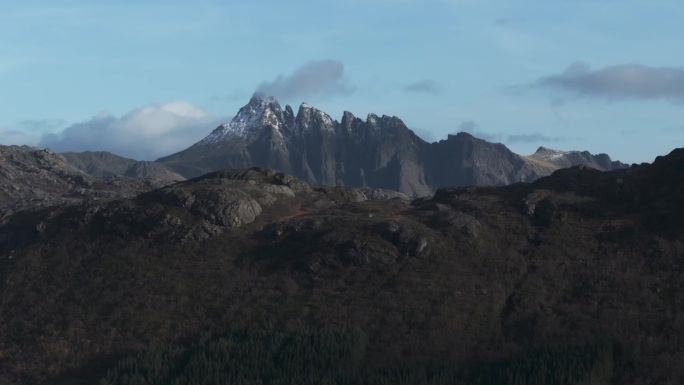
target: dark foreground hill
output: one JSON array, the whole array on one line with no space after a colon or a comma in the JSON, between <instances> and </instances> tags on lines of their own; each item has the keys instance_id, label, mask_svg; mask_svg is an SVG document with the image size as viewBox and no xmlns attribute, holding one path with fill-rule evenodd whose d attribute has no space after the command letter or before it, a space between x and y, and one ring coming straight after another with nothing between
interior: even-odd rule
<instances>
[{"instance_id":1,"label":"dark foreground hill","mask_svg":"<svg viewBox=\"0 0 684 385\"><path fill-rule=\"evenodd\" d=\"M0 228L0 384L251 383L448 384L527 383L589 384L675 384L684 381L684 193L684 150L680 149L649 164L605 173L584 166L560 170L531 184L438 189L434 197L414 200L391 191L311 186L296 178L263 168L217 172L127 198L25 210L9 215Z\"/></svg>"}]
</instances>

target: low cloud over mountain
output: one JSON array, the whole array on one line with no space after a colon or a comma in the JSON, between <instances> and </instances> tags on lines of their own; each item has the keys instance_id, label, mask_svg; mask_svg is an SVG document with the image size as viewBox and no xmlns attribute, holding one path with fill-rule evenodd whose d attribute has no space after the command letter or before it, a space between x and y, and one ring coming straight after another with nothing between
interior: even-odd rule
<instances>
[{"instance_id":1,"label":"low cloud over mountain","mask_svg":"<svg viewBox=\"0 0 684 385\"><path fill-rule=\"evenodd\" d=\"M138 160L151 160L181 149L204 136L207 130L220 124L225 118L215 117L187 102L177 101L152 105L133 110L120 117L114 116L107 111L101 112L89 120L71 125L59 133L51 133L43 134L38 146L51 148L56 151L77 151L90 150L107 151Z\"/></svg>"}]
</instances>

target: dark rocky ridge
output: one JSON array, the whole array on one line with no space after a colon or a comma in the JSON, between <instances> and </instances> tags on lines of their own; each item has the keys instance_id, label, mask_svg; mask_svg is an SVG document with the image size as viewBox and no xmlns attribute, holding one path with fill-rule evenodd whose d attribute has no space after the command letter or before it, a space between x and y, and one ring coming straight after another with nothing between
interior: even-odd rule
<instances>
[{"instance_id":1,"label":"dark rocky ridge","mask_svg":"<svg viewBox=\"0 0 684 385\"><path fill-rule=\"evenodd\" d=\"M399 118L369 114L364 121L345 111L340 123L318 109L302 104L296 115L289 105L283 109L275 99L256 95L238 113L233 122L218 127L206 138L181 152L159 159L158 162L186 177L193 177L215 170L257 166L274 168L296 176L311 184L379 188L396 190L413 196L427 196L438 188L456 185L503 185L522 181L529 182L560 168L575 165L586 165L602 170L621 168L622 164L613 161L605 154L594 156L588 153L568 152L567 156L551 161L536 156L526 157L517 155L501 144L491 143L460 132L436 143L427 143L416 135Z\"/></svg>"},{"instance_id":2,"label":"dark rocky ridge","mask_svg":"<svg viewBox=\"0 0 684 385\"><path fill-rule=\"evenodd\" d=\"M162 174L163 178L147 177L139 173L135 177L111 176L105 180L81 170L71 164L64 155L54 153L48 149L37 149L29 147L9 146L0 146L0 222L10 214L20 210L41 208L64 204L113 199L133 196L167 184L172 181L166 178L170 173ZM132 167L139 163L133 162Z\"/></svg>"}]
</instances>

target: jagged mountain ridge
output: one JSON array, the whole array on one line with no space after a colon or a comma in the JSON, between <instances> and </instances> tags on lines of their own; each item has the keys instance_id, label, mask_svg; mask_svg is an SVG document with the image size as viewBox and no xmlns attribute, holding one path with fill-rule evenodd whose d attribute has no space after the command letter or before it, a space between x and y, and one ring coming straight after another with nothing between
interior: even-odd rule
<instances>
[{"instance_id":1,"label":"jagged mountain ridge","mask_svg":"<svg viewBox=\"0 0 684 385\"><path fill-rule=\"evenodd\" d=\"M289 105L282 109L276 99L255 96L246 107L241 109L231 123L220 126L207 137L184 151L157 161L186 177L194 177L213 170L257 166L271 167L298 176L312 184L386 188L418 195L425 195L430 193L422 171L422 159L418 152L428 144L408 130L400 119L370 114L365 122L346 111L340 124L323 112L306 104L301 105L296 115Z\"/></svg>"},{"instance_id":2,"label":"jagged mountain ridge","mask_svg":"<svg viewBox=\"0 0 684 385\"><path fill-rule=\"evenodd\" d=\"M288 104L283 109L275 98L257 94L238 113L231 122L220 126L205 138L185 150L156 160L186 178L195 177L216 170L257 166L274 168L294 175L311 184L365 187L390 189L416 196L431 195L437 188L456 185L504 185L523 181L528 182L550 174L557 169L574 165L587 165L604 171L622 167L620 162L612 162L606 153L595 156L588 153L571 152L553 161L534 155L527 157L515 154L502 144L488 142L463 132L434 143L429 143L420 138L397 117L368 114L365 121L345 110L340 123L322 111L303 103L296 114Z\"/></svg>"}]
</instances>

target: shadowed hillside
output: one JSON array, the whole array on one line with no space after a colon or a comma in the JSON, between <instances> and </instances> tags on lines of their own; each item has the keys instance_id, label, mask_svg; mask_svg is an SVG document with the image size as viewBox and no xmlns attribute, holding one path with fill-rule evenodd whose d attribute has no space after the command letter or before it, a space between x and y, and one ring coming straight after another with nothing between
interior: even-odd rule
<instances>
[{"instance_id":1,"label":"shadowed hillside","mask_svg":"<svg viewBox=\"0 0 684 385\"><path fill-rule=\"evenodd\" d=\"M308 375L334 383L417 383L486 383L485 372L497 381L509 381L513 372L520 383L546 383L541 373L568 373L562 383L618 384L679 383L684 379L684 320L681 311L684 301L684 150L679 149L651 164L605 173L586 167L563 169L530 184L520 183L504 187L440 188L433 197L414 200L393 191L311 186L298 179L266 168L216 172L149 191L135 197L19 211L9 216L0 229L0 383L126 383L122 373L144 373L180 383L200 375L234 354L244 354L245 371L228 371L232 376L257 375L264 381L319 356L311 372L287 371L293 384ZM276 357L302 357L286 366ZM263 361L273 365L259 372Z\"/></svg>"}]
</instances>

